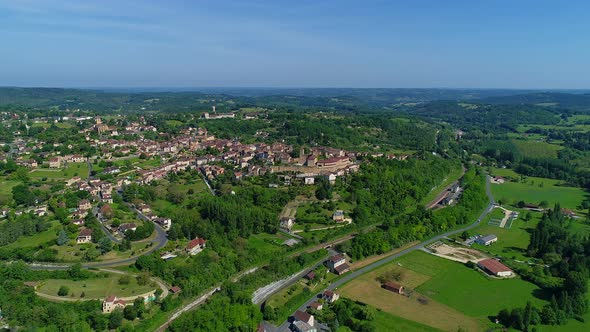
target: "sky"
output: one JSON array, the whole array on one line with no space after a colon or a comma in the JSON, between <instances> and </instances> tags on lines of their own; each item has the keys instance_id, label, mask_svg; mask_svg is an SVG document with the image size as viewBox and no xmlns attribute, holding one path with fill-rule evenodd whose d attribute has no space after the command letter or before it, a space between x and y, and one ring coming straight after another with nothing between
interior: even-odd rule
<instances>
[{"instance_id":1,"label":"sky","mask_svg":"<svg viewBox=\"0 0 590 332\"><path fill-rule=\"evenodd\" d=\"M503 88L590 89L590 1L502 0L410 0L402 1L358 0L217 0L213 1L147 0L0 0L0 86L73 87L375 87L388 88Z\"/></svg>"}]
</instances>

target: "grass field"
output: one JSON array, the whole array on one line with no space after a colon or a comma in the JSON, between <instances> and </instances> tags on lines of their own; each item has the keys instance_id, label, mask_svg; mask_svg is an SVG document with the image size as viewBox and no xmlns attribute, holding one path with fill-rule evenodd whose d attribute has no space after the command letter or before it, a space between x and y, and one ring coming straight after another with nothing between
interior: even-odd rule
<instances>
[{"instance_id":1,"label":"grass field","mask_svg":"<svg viewBox=\"0 0 590 332\"><path fill-rule=\"evenodd\" d=\"M503 184L493 184L491 187L493 195L497 201L502 201L509 204L513 204L518 201L522 200L526 203L538 204L542 201L547 201L550 208L558 201L562 207L571 209L578 212L586 212L580 210L579 206L584 199L588 197L588 193L580 188L563 186L561 181L547 178L529 177L521 177L510 169L492 169L492 175L510 177L515 181L508 181Z\"/></svg>"},{"instance_id":2,"label":"grass field","mask_svg":"<svg viewBox=\"0 0 590 332\"><path fill-rule=\"evenodd\" d=\"M469 331L483 330L491 323L487 316L496 315L500 309L524 306L528 300L541 306L545 301L535 297L539 287L517 278L502 280L489 279L480 272L458 263L421 252L413 252L387 265L353 280L339 289L343 296L369 304L394 315L444 330L456 330L461 327ZM389 269L402 271L401 284L416 291L410 298L398 295L382 289L375 278ZM418 298L426 299L427 304L419 303Z\"/></svg>"},{"instance_id":3,"label":"grass field","mask_svg":"<svg viewBox=\"0 0 590 332\"><path fill-rule=\"evenodd\" d=\"M11 201L12 203L12 188L20 183L19 181L9 180L0 180L0 205L6 205L10 204Z\"/></svg>"},{"instance_id":4,"label":"grass field","mask_svg":"<svg viewBox=\"0 0 590 332\"><path fill-rule=\"evenodd\" d=\"M417 288L418 291L440 302L450 306L472 317L479 317L484 319L488 316L497 314L502 309L508 307L523 307L529 299L534 303L540 304L544 301L532 296L540 289L535 285L517 278L501 280L491 279L485 276L481 272L468 268L461 264L424 253L416 253L415 258L408 257L402 265L406 266L415 262L420 266L426 264L431 269L436 266L436 272L431 279Z\"/></svg>"},{"instance_id":5,"label":"grass field","mask_svg":"<svg viewBox=\"0 0 590 332\"><path fill-rule=\"evenodd\" d=\"M382 311L377 311L375 318L372 322L375 327L376 327L376 331L401 332L428 332L441 331L441 330L425 325L412 321L401 318Z\"/></svg>"},{"instance_id":6,"label":"grass field","mask_svg":"<svg viewBox=\"0 0 590 332\"><path fill-rule=\"evenodd\" d=\"M22 236L16 241L12 243L5 246L5 248L35 247L57 239L57 234L62 225L57 221L53 221L51 226L48 230L29 236Z\"/></svg>"},{"instance_id":7,"label":"grass field","mask_svg":"<svg viewBox=\"0 0 590 332\"><path fill-rule=\"evenodd\" d=\"M491 234L495 234L498 238L497 242L490 246L483 246L476 244L471 245L474 248L489 252L494 255L502 257L506 257L521 260L528 260L529 258L524 255L530 241L530 232L535 228L541 217L541 213L533 213L533 218L527 222L522 219L523 213L521 213L518 219L514 220L510 229L506 229L491 225L487 225L488 218L469 233L474 234L480 234L484 235Z\"/></svg>"},{"instance_id":8,"label":"grass field","mask_svg":"<svg viewBox=\"0 0 590 332\"><path fill-rule=\"evenodd\" d=\"M69 287L70 293L74 296L68 295L71 298L80 298L81 292L85 293L85 299L95 299L104 298L110 295L115 295L119 297L126 297L143 294L155 289L158 286L150 285L138 285L136 279L131 276L129 284L125 285L119 284L119 279L123 276L112 274L105 278L100 278L78 281L59 279L49 279L44 281L37 289L40 293L56 296L59 289L62 285Z\"/></svg>"},{"instance_id":9,"label":"grass field","mask_svg":"<svg viewBox=\"0 0 590 332\"><path fill-rule=\"evenodd\" d=\"M557 152L563 148L560 145L552 144L544 142L527 140L512 140L512 142L517 148L525 157L538 158L557 158Z\"/></svg>"},{"instance_id":10,"label":"grass field","mask_svg":"<svg viewBox=\"0 0 590 332\"><path fill-rule=\"evenodd\" d=\"M86 163L69 163L67 167L65 168L58 169L40 168L32 170L29 174L31 178L37 178L60 179L67 179L71 178L75 176L79 176L82 178L88 178L88 168Z\"/></svg>"},{"instance_id":11,"label":"grass field","mask_svg":"<svg viewBox=\"0 0 590 332\"><path fill-rule=\"evenodd\" d=\"M282 242L286 240L288 237L283 235L277 234L273 234L261 233L259 234L251 235L248 239L248 247L254 248L263 252L274 252L280 250L282 246Z\"/></svg>"}]
</instances>

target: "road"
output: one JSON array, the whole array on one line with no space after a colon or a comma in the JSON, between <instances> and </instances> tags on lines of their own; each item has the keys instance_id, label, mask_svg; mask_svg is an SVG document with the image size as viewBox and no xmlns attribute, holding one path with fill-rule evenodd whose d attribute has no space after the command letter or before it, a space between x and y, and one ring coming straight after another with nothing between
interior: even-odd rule
<instances>
[{"instance_id":1,"label":"road","mask_svg":"<svg viewBox=\"0 0 590 332\"><path fill-rule=\"evenodd\" d=\"M113 242L119 244L123 241L122 240L117 238L108 230L104 224L104 219L102 215L99 211L98 206L97 208L96 206L92 208L92 213L99 221L99 223L104 234Z\"/></svg>"},{"instance_id":2,"label":"road","mask_svg":"<svg viewBox=\"0 0 590 332\"><path fill-rule=\"evenodd\" d=\"M449 236L477 227L484 218L491 212L494 207L494 199L490 187L490 177L487 175L486 184L486 193L489 199L489 204L474 223L460 229L449 231L422 242L388 257L366 266L358 270L351 272L328 286L325 290L333 290L342 285L376 268L389 263L394 260L400 257L417 250L422 250L427 245L433 242L438 241ZM297 309L305 312L311 303L317 300L317 296L314 296ZM283 332L290 331L289 327L290 323L286 321L277 328L277 332Z\"/></svg>"},{"instance_id":3,"label":"road","mask_svg":"<svg viewBox=\"0 0 590 332\"><path fill-rule=\"evenodd\" d=\"M304 269L288 277L274 282L258 289L254 293L251 301L255 304L260 305L273 295L282 289L288 288L297 282L310 271L315 270L318 266L323 265L326 260L331 256L337 254L333 249L329 249L329 254L320 261L314 265L310 267Z\"/></svg>"}]
</instances>

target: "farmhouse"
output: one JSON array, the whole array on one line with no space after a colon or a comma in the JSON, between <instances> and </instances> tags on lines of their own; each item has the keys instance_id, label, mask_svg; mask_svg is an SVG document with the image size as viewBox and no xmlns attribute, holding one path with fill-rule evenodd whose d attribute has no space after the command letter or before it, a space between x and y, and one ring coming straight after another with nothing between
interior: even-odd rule
<instances>
[{"instance_id":1,"label":"farmhouse","mask_svg":"<svg viewBox=\"0 0 590 332\"><path fill-rule=\"evenodd\" d=\"M477 243L481 245L485 245L488 246L494 243L498 240L496 235L492 234L491 234L484 236L477 239L476 242Z\"/></svg>"},{"instance_id":2,"label":"farmhouse","mask_svg":"<svg viewBox=\"0 0 590 332\"><path fill-rule=\"evenodd\" d=\"M340 254L330 257L326 263L327 267L334 273L338 274L339 275L347 272L351 269L350 268L348 264L346 264L346 260L344 256Z\"/></svg>"},{"instance_id":3,"label":"farmhouse","mask_svg":"<svg viewBox=\"0 0 590 332\"><path fill-rule=\"evenodd\" d=\"M382 286L382 288L398 294L403 294L404 292L404 287L401 285L395 282L391 281L386 281Z\"/></svg>"},{"instance_id":4,"label":"farmhouse","mask_svg":"<svg viewBox=\"0 0 590 332\"><path fill-rule=\"evenodd\" d=\"M77 238L77 244L81 244L88 243L92 241L92 229L88 228L85 228L81 230Z\"/></svg>"},{"instance_id":5,"label":"farmhouse","mask_svg":"<svg viewBox=\"0 0 590 332\"><path fill-rule=\"evenodd\" d=\"M102 308L102 312L105 313L110 313L117 308L124 309L126 305L126 304L125 300L119 299L115 296L109 296L103 301Z\"/></svg>"},{"instance_id":6,"label":"farmhouse","mask_svg":"<svg viewBox=\"0 0 590 332\"><path fill-rule=\"evenodd\" d=\"M509 268L497 260L490 258L479 261L477 264L480 268L490 274L495 276L502 277L508 277L512 275L513 271Z\"/></svg>"},{"instance_id":7,"label":"farmhouse","mask_svg":"<svg viewBox=\"0 0 590 332\"><path fill-rule=\"evenodd\" d=\"M195 255L202 251L206 246L206 240L202 238L196 238L192 240L189 243L186 248L186 252L191 255Z\"/></svg>"}]
</instances>

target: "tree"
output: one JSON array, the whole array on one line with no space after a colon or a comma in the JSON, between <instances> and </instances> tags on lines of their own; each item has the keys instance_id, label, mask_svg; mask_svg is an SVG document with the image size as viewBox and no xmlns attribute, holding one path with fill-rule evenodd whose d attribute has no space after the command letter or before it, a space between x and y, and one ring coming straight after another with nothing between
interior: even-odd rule
<instances>
[{"instance_id":1,"label":"tree","mask_svg":"<svg viewBox=\"0 0 590 332\"><path fill-rule=\"evenodd\" d=\"M126 306L123 311L123 316L124 314L125 319L129 320L133 321L132 320L136 319L138 314L136 309L135 306Z\"/></svg>"},{"instance_id":2,"label":"tree","mask_svg":"<svg viewBox=\"0 0 590 332\"><path fill-rule=\"evenodd\" d=\"M118 279L118 283L121 285L128 285L131 281L130 277L128 275L124 275Z\"/></svg>"},{"instance_id":3,"label":"tree","mask_svg":"<svg viewBox=\"0 0 590 332\"><path fill-rule=\"evenodd\" d=\"M56 241L59 246L61 246L65 245L68 241L68 237L64 229L61 229L58 235L58 237Z\"/></svg>"},{"instance_id":4,"label":"tree","mask_svg":"<svg viewBox=\"0 0 590 332\"><path fill-rule=\"evenodd\" d=\"M144 315L146 310L145 303L143 297L139 297L134 300L133 306L135 309L137 313L137 317L142 318L143 318Z\"/></svg>"},{"instance_id":5,"label":"tree","mask_svg":"<svg viewBox=\"0 0 590 332\"><path fill-rule=\"evenodd\" d=\"M461 239L466 240L470 237L470 235L468 231L463 231L461 234Z\"/></svg>"},{"instance_id":6,"label":"tree","mask_svg":"<svg viewBox=\"0 0 590 332\"><path fill-rule=\"evenodd\" d=\"M123 321L123 312L118 308L117 308L112 312L111 313L109 319L109 324L108 322L109 329L115 329L121 326Z\"/></svg>"},{"instance_id":7,"label":"tree","mask_svg":"<svg viewBox=\"0 0 590 332\"><path fill-rule=\"evenodd\" d=\"M99 240L98 246L101 252L101 254L104 254L112 250L112 247L113 245L110 239L106 237L104 237Z\"/></svg>"},{"instance_id":8,"label":"tree","mask_svg":"<svg viewBox=\"0 0 590 332\"><path fill-rule=\"evenodd\" d=\"M67 286L63 286L62 284L58 290L57 295L60 296L67 296L69 292L69 288Z\"/></svg>"}]
</instances>

